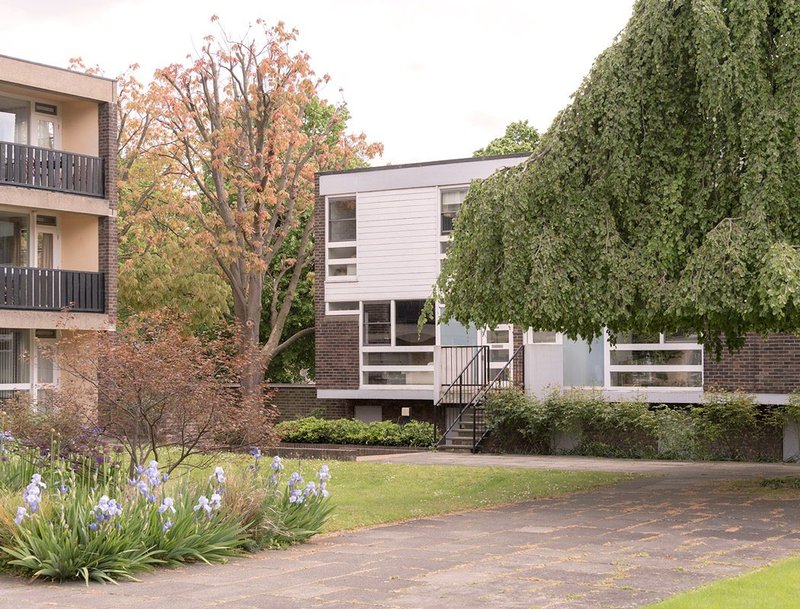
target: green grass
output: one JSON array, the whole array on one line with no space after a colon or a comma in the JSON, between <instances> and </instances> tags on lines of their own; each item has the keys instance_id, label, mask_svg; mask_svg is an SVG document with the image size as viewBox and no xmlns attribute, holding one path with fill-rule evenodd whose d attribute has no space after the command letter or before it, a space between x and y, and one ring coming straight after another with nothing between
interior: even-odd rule
<instances>
[{"instance_id":1,"label":"green grass","mask_svg":"<svg viewBox=\"0 0 800 609\"><path fill-rule=\"evenodd\" d=\"M630 475L601 472L547 471L488 467L426 466L369 462L328 462L333 477L330 483L331 499L336 507L324 530L329 532L356 528L472 509L476 509L591 489L631 478ZM298 470L309 480L322 462L302 460L284 460L287 473Z\"/></svg>"},{"instance_id":2,"label":"green grass","mask_svg":"<svg viewBox=\"0 0 800 609\"><path fill-rule=\"evenodd\" d=\"M795 609L800 602L800 558L794 558L777 563L742 576L717 582L705 587L685 593L663 602L648 606L643 609Z\"/></svg>"}]
</instances>

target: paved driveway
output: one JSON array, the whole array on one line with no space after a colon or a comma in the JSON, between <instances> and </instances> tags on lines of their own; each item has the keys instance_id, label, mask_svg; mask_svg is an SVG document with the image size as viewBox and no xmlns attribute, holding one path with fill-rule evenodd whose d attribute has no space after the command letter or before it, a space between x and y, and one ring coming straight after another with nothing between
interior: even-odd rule
<instances>
[{"instance_id":1,"label":"paved driveway","mask_svg":"<svg viewBox=\"0 0 800 609\"><path fill-rule=\"evenodd\" d=\"M517 458L524 462L509 465L531 467L553 466L589 468L615 464L617 469L645 468L656 476L630 481L614 487L554 499L533 501L495 509L427 519L320 538L291 550L266 552L223 565L200 565L143 575L142 582L118 585L34 584L0 577L0 609L40 609L51 607L62 609L166 609L324 607L405 608L452 607L460 609L495 607L564 609L573 608L636 607L719 578L733 575L800 550L800 522L796 502L719 491L719 479L799 472L799 467L722 464L683 465L595 460L542 460ZM483 465L487 458L428 455L430 459ZM401 461L411 457L391 457Z\"/></svg>"}]
</instances>

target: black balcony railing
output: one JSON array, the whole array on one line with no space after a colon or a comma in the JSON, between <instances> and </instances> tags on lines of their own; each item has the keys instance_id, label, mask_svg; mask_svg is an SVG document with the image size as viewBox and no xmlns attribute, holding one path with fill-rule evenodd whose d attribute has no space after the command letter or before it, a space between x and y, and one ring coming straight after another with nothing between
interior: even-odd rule
<instances>
[{"instance_id":1,"label":"black balcony railing","mask_svg":"<svg viewBox=\"0 0 800 609\"><path fill-rule=\"evenodd\" d=\"M103 272L70 271L54 269L21 267L0 267L0 309L8 309L42 311L54 311L67 310L78 312L103 313L105 309L105 285Z\"/></svg>"},{"instance_id":2,"label":"black balcony railing","mask_svg":"<svg viewBox=\"0 0 800 609\"><path fill-rule=\"evenodd\" d=\"M6 184L99 197L104 197L104 183L103 160L95 157L26 145L6 142L0 142L0 184Z\"/></svg>"}]
</instances>

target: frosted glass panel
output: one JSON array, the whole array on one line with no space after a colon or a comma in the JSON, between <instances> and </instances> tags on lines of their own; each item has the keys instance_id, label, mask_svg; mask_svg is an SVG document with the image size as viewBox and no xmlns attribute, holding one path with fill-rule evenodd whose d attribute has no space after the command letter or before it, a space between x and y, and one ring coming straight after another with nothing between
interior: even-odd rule
<instances>
[{"instance_id":1,"label":"frosted glass panel","mask_svg":"<svg viewBox=\"0 0 800 609\"><path fill-rule=\"evenodd\" d=\"M563 346L564 387L602 387L604 383L604 363L603 338L598 336L590 345L584 340L573 341L565 338Z\"/></svg>"},{"instance_id":2,"label":"frosted glass panel","mask_svg":"<svg viewBox=\"0 0 800 609\"><path fill-rule=\"evenodd\" d=\"M440 325L441 331L441 346L464 346L477 345L477 331L475 326L471 324L467 327L454 320L451 320L446 323Z\"/></svg>"}]
</instances>

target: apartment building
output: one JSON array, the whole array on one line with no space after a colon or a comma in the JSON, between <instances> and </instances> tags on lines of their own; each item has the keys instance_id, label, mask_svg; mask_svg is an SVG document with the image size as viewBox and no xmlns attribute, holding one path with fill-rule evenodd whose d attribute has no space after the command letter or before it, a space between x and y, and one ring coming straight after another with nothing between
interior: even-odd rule
<instances>
[{"instance_id":1,"label":"apartment building","mask_svg":"<svg viewBox=\"0 0 800 609\"><path fill-rule=\"evenodd\" d=\"M0 399L25 391L35 397L40 391L61 385L59 370L48 350L57 349L61 338L68 338L72 349L90 349L96 333L112 330L115 326L117 247L116 222L117 192L116 180L117 136L114 81L0 55Z\"/></svg>"},{"instance_id":2,"label":"apartment building","mask_svg":"<svg viewBox=\"0 0 800 609\"><path fill-rule=\"evenodd\" d=\"M438 317L418 330L417 321L436 280L450 241L450 231L470 182L522 161L527 155L490 158L475 158L324 173L317 176L316 223L316 398L339 411L344 409L363 420L397 419L402 413L450 427L470 400L489 384L515 385L539 396L555 389L588 388L599 391L612 401L641 398L653 403L692 404L703 402L704 391L714 388L751 391L762 404L785 404L791 392L800 388L800 339L790 335L750 336L743 350L735 354L724 354L720 360L706 353L693 335L661 333L652 335L630 334L617 337L615 345L604 335L591 342L569 339L558 333L501 326L492 329L439 322Z\"/></svg>"}]
</instances>

